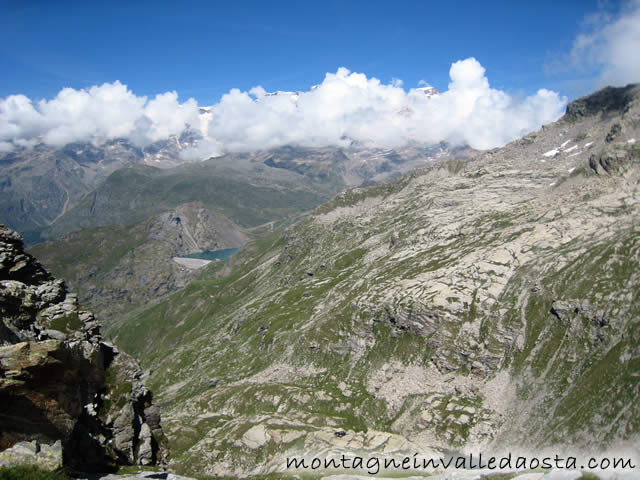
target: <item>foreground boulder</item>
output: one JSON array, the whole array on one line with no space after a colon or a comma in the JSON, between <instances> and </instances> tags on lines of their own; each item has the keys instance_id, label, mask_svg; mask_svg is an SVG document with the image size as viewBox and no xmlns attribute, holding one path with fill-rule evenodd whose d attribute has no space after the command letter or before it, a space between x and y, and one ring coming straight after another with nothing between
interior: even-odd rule
<instances>
[{"instance_id":1,"label":"foreground boulder","mask_svg":"<svg viewBox=\"0 0 640 480\"><path fill-rule=\"evenodd\" d=\"M100 326L91 313L78 306L76 296L68 292L64 283L54 278L31 256L24 252L21 236L0 224L0 451L7 463L13 463L31 449L36 453L40 452L38 445L53 445L60 442L64 467L77 470L101 470L118 465L136 464L149 465L166 463L168 452L160 424L159 410L152 402L152 393L143 385L141 368L133 358L101 340Z\"/></svg>"},{"instance_id":2,"label":"foreground boulder","mask_svg":"<svg viewBox=\"0 0 640 480\"><path fill-rule=\"evenodd\" d=\"M36 441L16 443L13 447L0 452L0 467L27 464L37 466L46 470L57 470L63 467L62 448L61 441L59 440L52 444L41 444Z\"/></svg>"}]
</instances>

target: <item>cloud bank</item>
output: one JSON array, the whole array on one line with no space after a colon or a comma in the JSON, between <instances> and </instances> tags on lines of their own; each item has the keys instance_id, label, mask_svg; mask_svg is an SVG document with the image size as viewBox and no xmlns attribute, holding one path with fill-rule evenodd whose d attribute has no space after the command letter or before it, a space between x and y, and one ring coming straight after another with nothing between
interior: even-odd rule
<instances>
[{"instance_id":1,"label":"cloud bank","mask_svg":"<svg viewBox=\"0 0 640 480\"><path fill-rule=\"evenodd\" d=\"M601 87L606 85L621 86L640 81L640 62L637 57L640 50L640 0L633 0L626 3L617 17L613 18L608 15L601 13L592 16L589 20L589 31L576 37L570 56L571 66L586 69L596 69L598 73L597 86Z\"/></svg>"},{"instance_id":2,"label":"cloud bank","mask_svg":"<svg viewBox=\"0 0 640 480\"><path fill-rule=\"evenodd\" d=\"M367 146L398 147L410 141L426 143L445 141L455 144L465 144L482 149L499 146L559 117L562 113L566 100L554 92L542 89L536 95L522 99L516 99L501 91L490 88L484 69L477 60L470 58L453 64L450 71L451 82L446 92L430 98L420 89L405 91L396 79L389 85L382 84L379 80L341 68L334 74L327 74L322 84L306 92L295 94L268 95L260 86L246 93L235 89L223 96L220 102L212 108L212 119L208 129L209 136L218 140L229 150L234 151L273 147L291 143L307 146L346 145L353 141Z\"/></svg>"},{"instance_id":3,"label":"cloud bank","mask_svg":"<svg viewBox=\"0 0 640 480\"><path fill-rule=\"evenodd\" d=\"M87 141L99 144L107 140L118 138L127 138L140 147L183 131L186 124L199 124L199 112L197 104L193 98L180 105L176 91L161 94L150 100L135 95L124 85L117 81L111 84L107 83L84 90L64 88L53 99L35 102L23 95L13 95L0 100L0 150L11 150L16 146L31 147L38 141L53 146L62 146L72 142Z\"/></svg>"},{"instance_id":4,"label":"cloud bank","mask_svg":"<svg viewBox=\"0 0 640 480\"><path fill-rule=\"evenodd\" d=\"M457 145L464 144L480 149L497 147L558 118L564 111L566 99L551 91L542 89L527 98L517 98L490 87L483 67L473 57L453 63L448 90L431 98L418 88L405 90L400 80L394 78L390 85L340 67L336 73L327 73L322 83L304 92L284 92L269 94L260 86L245 92L233 88L202 116L194 99L179 104L177 92L168 92L151 99L136 96L124 85L116 81L84 90L62 89L54 99L35 102L22 95L14 95L0 100L0 150L8 151L18 146L29 147L40 141L57 147L77 140L99 144L109 139L126 138L141 147L179 133L187 126L200 131L204 138L197 147L183 152L185 159L196 159L228 152L249 151L293 144L304 146L348 146L354 143L369 147L394 148L411 142L432 144L444 141Z\"/></svg>"}]
</instances>

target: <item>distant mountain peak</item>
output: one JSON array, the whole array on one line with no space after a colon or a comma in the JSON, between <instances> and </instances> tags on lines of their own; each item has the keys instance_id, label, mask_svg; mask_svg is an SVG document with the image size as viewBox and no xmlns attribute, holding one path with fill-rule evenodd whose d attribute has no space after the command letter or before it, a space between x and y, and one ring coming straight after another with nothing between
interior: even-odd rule
<instances>
[{"instance_id":1,"label":"distant mountain peak","mask_svg":"<svg viewBox=\"0 0 640 480\"><path fill-rule=\"evenodd\" d=\"M433 87L429 86L425 87L420 87L415 89L416 91L424 93L429 98L440 95L441 93L440 91Z\"/></svg>"},{"instance_id":2,"label":"distant mountain peak","mask_svg":"<svg viewBox=\"0 0 640 480\"><path fill-rule=\"evenodd\" d=\"M263 95L268 96L285 96L287 95L292 96L298 98L301 92L287 91L276 91L274 92L268 92Z\"/></svg>"}]
</instances>

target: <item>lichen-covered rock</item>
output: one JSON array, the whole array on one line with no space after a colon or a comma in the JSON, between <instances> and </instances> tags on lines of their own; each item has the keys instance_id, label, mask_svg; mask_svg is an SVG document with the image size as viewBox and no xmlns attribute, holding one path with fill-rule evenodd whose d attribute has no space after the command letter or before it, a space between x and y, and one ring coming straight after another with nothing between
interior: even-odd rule
<instances>
[{"instance_id":1,"label":"lichen-covered rock","mask_svg":"<svg viewBox=\"0 0 640 480\"><path fill-rule=\"evenodd\" d=\"M57 470L63 466L63 460L62 445L60 440L50 444L41 444L37 441L25 442L19 442L10 448L0 452L0 466L10 466L26 464L35 465L48 470Z\"/></svg>"},{"instance_id":2,"label":"lichen-covered rock","mask_svg":"<svg viewBox=\"0 0 640 480\"><path fill-rule=\"evenodd\" d=\"M68 292L63 282L55 279L32 257L23 251L20 236L0 225L0 451L13 463L49 455L49 450L40 444L51 444L60 446L60 461L53 461L52 465L64 462L65 467L87 470L99 470L114 464L158 464L166 461L168 454L166 445L161 445L163 437L158 408L152 404L152 393L144 386L142 369L133 358L101 340L100 326L91 313L78 306L77 297Z\"/></svg>"}]
</instances>

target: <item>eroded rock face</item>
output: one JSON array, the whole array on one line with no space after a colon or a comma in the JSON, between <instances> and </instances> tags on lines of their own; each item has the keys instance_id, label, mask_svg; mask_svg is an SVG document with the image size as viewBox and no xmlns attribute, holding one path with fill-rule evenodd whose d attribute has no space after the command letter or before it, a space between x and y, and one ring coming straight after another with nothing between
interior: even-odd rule
<instances>
[{"instance_id":1,"label":"eroded rock face","mask_svg":"<svg viewBox=\"0 0 640 480\"><path fill-rule=\"evenodd\" d=\"M163 438L158 410L152 403L152 395L142 382L142 370L133 358L102 341L99 326L92 314L78 306L76 296L68 292L64 283L53 278L34 258L23 251L22 240L16 232L0 225L0 450L6 450L26 442L50 444L61 441L65 467L86 470L100 470L115 464L155 464L164 462L168 454Z\"/></svg>"}]
</instances>

